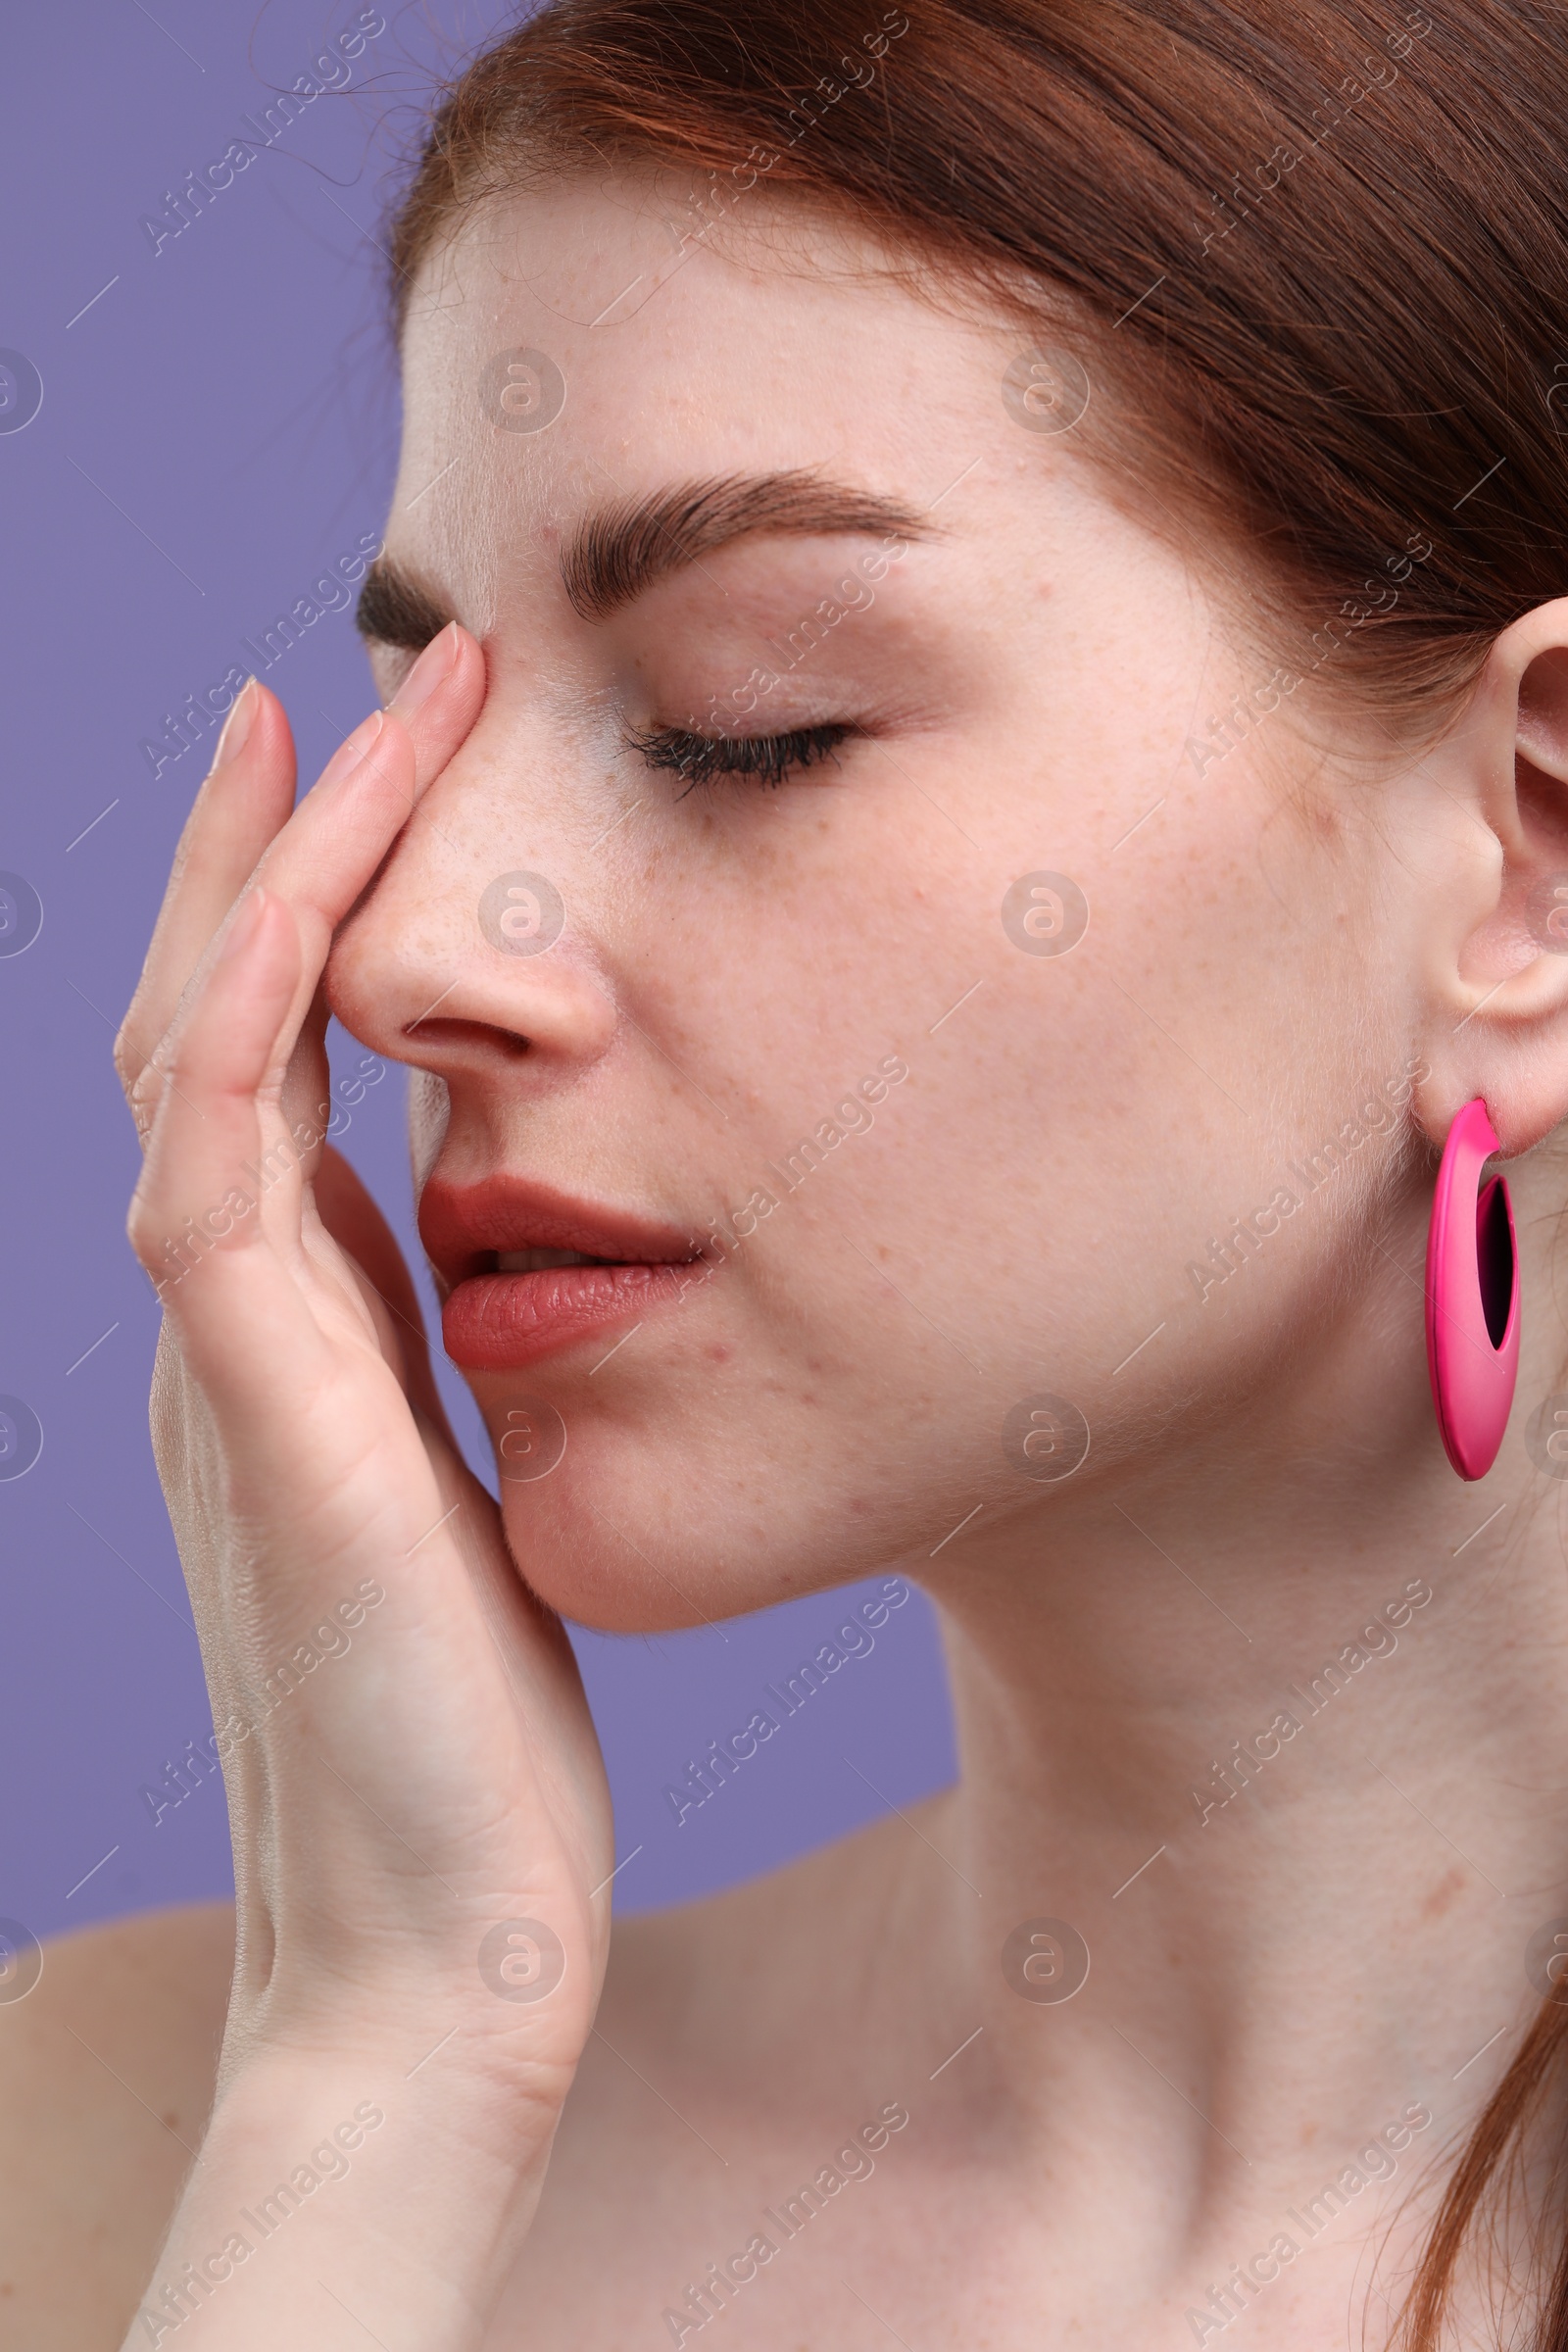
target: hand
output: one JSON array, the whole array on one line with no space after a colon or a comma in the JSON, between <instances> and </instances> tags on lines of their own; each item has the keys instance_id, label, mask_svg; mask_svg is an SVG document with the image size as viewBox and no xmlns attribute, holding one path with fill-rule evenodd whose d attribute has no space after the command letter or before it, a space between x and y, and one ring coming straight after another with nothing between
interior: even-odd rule
<instances>
[{"instance_id":1,"label":"hand","mask_svg":"<svg viewBox=\"0 0 1568 2352\"><path fill-rule=\"evenodd\" d=\"M612 1838L603 1765L567 1639L510 1559L495 1504L461 1462L432 1381L415 1290L388 1230L355 1175L322 1141L329 1112L321 976L332 936L477 716L485 680L480 649L455 624L427 649L391 707L356 730L292 815L294 755L282 708L254 682L194 806L117 1058L147 1152L127 1230L166 1308L151 1400L155 1450L195 1611L228 1790L237 1886L238 1957L213 2130L186 2205L258 2197L300 2157L292 2140L337 2123L323 2108L353 2089L386 2115L369 2163L385 2190L365 2226L416 2267L423 2240L469 2317L488 2295L498 2239L525 2227L561 2106L591 2025L606 1957ZM213 2306L299 2327L282 2251L269 2246ZM434 2114L446 2138L448 2170L401 2214L397 2147L428 2134ZM364 2257L347 2181L332 2193L351 2271ZM289 2127L301 2083L318 2086L322 2113ZM421 2344L469 2340L432 2312ZM359 2283L385 2290L384 2247ZM334 2341L312 2304L310 2341Z\"/></svg>"}]
</instances>

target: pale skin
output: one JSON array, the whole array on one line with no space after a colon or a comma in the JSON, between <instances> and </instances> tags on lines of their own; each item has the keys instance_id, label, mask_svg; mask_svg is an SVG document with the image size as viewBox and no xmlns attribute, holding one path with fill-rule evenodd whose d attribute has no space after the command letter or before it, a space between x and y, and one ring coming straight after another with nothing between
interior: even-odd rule
<instances>
[{"instance_id":1,"label":"pale skin","mask_svg":"<svg viewBox=\"0 0 1568 2352\"><path fill-rule=\"evenodd\" d=\"M1424 754L1309 690L1200 777L1182 746L1200 714L1266 677L1197 565L1113 504L1066 435L1023 431L998 393L1018 330L917 299L844 232L785 216L766 195L677 269L651 180L566 181L497 206L425 270L407 335L408 434L386 549L456 619L427 652L371 647L388 716L298 805L284 711L259 688L196 803L120 1055L147 1152L129 1229L145 1264L322 1097L321 1009L412 1068L416 1182L508 1169L702 1237L885 1055L908 1065L874 1120L590 1380L601 1339L471 1382L494 1437L519 1385L554 1401L572 1434L559 1470L491 1498L456 1458L376 1213L315 1145L167 1298L153 1431L220 1722L254 1723L227 1758L242 1935L209 2118L232 1953L222 1913L178 1914L72 1938L1 2023L9 2305L33 2352L162 2342L434 2352L669 2343L667 2312L890 2103L908 2120L701 2333L758 2352L1092 2342L1129 2352L1196 2340L1189 2310L1285 2231L1300 2246L1224 2333L1302 2352L1360 2325L1368 2262L1434 2155L1473 2121L1534 2011L1523 1946L1564 1902L1568 1701L1557 1495L1524 1442L1568 1354L1548 1248L1568 1181L1550 1138L1568 1111L1568 963L1530 929L1531 891L1568 864L1568 598L1528 612L1498 637L1459 723ZM611 1931L609 1797L558 1611L618 1630L694 1624L877 1573L920 1582L947 1635L963 1778L933 1802L718 1899ZM871 536L742 535L598 621L571 609L559 553L595 508L676 483L808 467L929 519L743 731L846 724L837 761L688 794L623 739L710 709L876 547ZM1427 1392L1419 1283L1435 1146L1480 1094L1510 1163L1526 1302L1519 1402L1496 1469L1466 1487L1442 1457ZM364 2104L379 2113L347 2164L177 2329L135 2317ZM1185 1266L1378 1092L1396 1107L1233 1276L1200 1297ZM1210 1767L1413 1585L1396 1637L1224 1807ZM253 1694L270 1662L365 1579L385 1592L349 1654L263 1724ZM1010 1409L1041 1390L1073 1400L1094 1432L1088 1460L1059 1485L1020 1477L1000 1436ZM499 956L474 921L488 883L514 868L551 877L568 920L548 954ZM1008 1933L1041 1915L1072 1922L1094 1957L1069 2002L1021 1999L999 1961ZM998 916L1010 883L1045 868L1077 881L1092 919L1068 956L1022 953ZM474 390L494 352L547 351L568 397L537 434L495 432ZM499 2000L474 1962L493 1922L548 1921L567 1962L548 1999ZM1321 2235L1285 2219L1411 2108L1430 2118Z\"/></svg>"}]
</instances>

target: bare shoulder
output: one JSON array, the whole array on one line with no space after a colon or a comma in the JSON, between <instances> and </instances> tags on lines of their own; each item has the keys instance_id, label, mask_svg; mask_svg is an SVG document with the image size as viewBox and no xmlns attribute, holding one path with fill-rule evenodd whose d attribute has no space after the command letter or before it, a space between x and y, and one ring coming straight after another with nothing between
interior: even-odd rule
<instances>
[{"instance_id":1,"label":"bare shoulder","mask_svg":"<svg viewBox=\"0 0 1568 2352\"><path fill-rule=\"evenodd\" d=\"M764 2140L793 2118L808 2145L882 2078L876 2017L845 1994L846 1932L853 1917L896 1919L917 1894L907 1871L938 1828L941 1800L917 1808L922 1838L910 1838L910 1817L884 1822L736 1888L618 1926L599 2022L566 2108L535 2236L515 2282L538 2343L603 2344L644 2308L648 2278L696 2258L716 2221L706 2175L718 2136L742 2173ZM212 1905L165 1912L86 1931L46 1945L42 1977L25 1999L0 2004L0 2342L35 2352L118 2352L152 2269L209 2112L232 1964L233 1909ZM758 2180L784 2176L770 2160Z\"/></svg>"},{"instance_id":2,"label":"bare shoulder","mask_svg":"<svg viewBox=\"0 0 1568 2352\"><path fill-rule=\"evenodd\" d=\"M229 1906L202 1904L86 1930L45 1945L42 1976L26 1998L0 2006L0 2340L49 2352L116 2352L131 2320L209 2113L232 1963L234 1914Z\"/></svg>"}]
</instances>

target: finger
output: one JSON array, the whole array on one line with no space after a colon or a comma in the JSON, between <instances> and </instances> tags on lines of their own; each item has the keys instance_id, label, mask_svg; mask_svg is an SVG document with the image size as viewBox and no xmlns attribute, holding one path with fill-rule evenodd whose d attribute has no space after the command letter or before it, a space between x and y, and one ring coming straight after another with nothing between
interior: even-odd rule
<instances>
[{"instance_id":1,"label":"finger","mask_svg":"<svg viewBox=\"0 0 1568 2352\"><path fill-rule=\"evenodd\" d=\"M263 1157L262 1092L277 1077L279 1041L297 989L302 950L288 906L269 893L251 892L183 1024L126 1223L131 1246L180 1333L182 1353L208 1393L239 1410L264 1410L280 1348L301 1378L319 1368L325 1344L296 1284L265 1242L256 1170Z\"/></svg>"},{"instance_id":2,"label":"finger","mask_svg":"<svg viewBox=\"0 0 1568 2352\"><path fill-rule=\"evenodd\" d=\"M483 705L485 661L476 641L454 621L425 648L384 713L374 713L350 737L265 854L256 878L292 903L297 914L327 913L334 928L368 881L395 833L466 736ZM366 748L373 740L370 774L360 779L354 796L355 821L369 829L357 835L346 829L342 762L350 743Z\"/></svg>"},{"instance_id":3,"label":"finger","mask_svg":"<svg viewBox=\"0 0 1568 2352\"><path fill-rule=\"evenodd\" d=\"M274 1091L281 1064L279 1041L296 989L301 959L299 937L287 906L265 892L252 892L227 927L224 941L188 1003L175 1054L131 1205L132 1242L144 1265L155 1272L148 1246L154 1220L177 1238L182 1227L195 1227L195 1262L221 1247L229 1255L256 1246L257 1223L243 1220L229 1236L201 1211L220 1177L232 1172L237 1142L249 1150L261 1140L259 1099L264 1085Z\"/></svg>"},{"instance_id":4,"label":"finger","mask_svg":"<svg viewBox=\"0 0 1568 2352\"><path fill-rule=\"evenodd\" d=\"M304 949L304 969L292 1018L302 1047L290 1073L286 1107L290 1120L318 1115L323 1059L311 1026L315 1005L323 1034L327 1013L318 988L334 934L371 882L403 825L474 722L484 699L486 665L477 643L454 622L427 647L385 712L373 712L345 743L264 856L253 879L287 901L295 916Z\"/></svg>"},{"instance_id":5,"label":"finger","mask_svg":"<svg viewBox=\"0 0 1568 2352\"><path fill-rule=\"evenodd\" d=\"M401 1486L375 1467L381 1448L395 1447L402 1394L351 1297L306 1283L297 1222L291 1250L276 1248L260 1211L283 1188L273 1182L280 1146L273 1118L283 1041L301 964L301 945L287 904L261 889L250 892L185 1018L127 1224L131 1245L159 1293L181 1364L223 1467L216 1510L257 1530L262 1548L234 1584L225 1575L207 1596L206 1620L225 1657L237 1656L238 1617L271 1608L269 1592L308 1596L318 1565L348 1541L366 1539L379 1510L391 1513L391 1556L408 1556L411 1535L439 1524L438 1482L429 1464ZM320 1540L270 1545L264 1530L314 1522ZM345 1340L353 1349L357 1375L345 1381Z\"/></svg>"},{"instance_id":6,"label":"finger","mask_svg":"<svg viewBox=\"0 0 1568 2352\"><path fill-rule=\"evenodd\" d=\"M411 1397L456 1451L460 1451L433 1378L421 1307L408 1266L383 1213L349 1161L330 1145L323 1147L313 1187L316 1205L324 1227L356 1265L389 1321L404 1369L405 1386Z\"/></svg>"},{"instance_id":7,"label":"finger","mask_svg":"<svg viewBox=\"0 0 1568 2352\"><path fill-rule=\"evenodd\" d=\"M155 1114L183 997L199 980L226 914L270 855L282 858L268 883L309 910L313 904L312 880L323 879L322 909L336 903L330 872L317 868L325 830L331 850L346 847L330 837L333 789L363 745L368 721L353 732L292 818L296 761L287 717L274 698L254 679L240 699L252 698L246 714L236 707L176 852L174 868L138 990L116 1045L116 1060L144 1144ZM378 768L401 823L466 735L484 699L484 656L470 635L453 622L421 654L389 705L412 758L412 771L390 736L378 759ZM337 921L374 869L371 864L332 921Z\"/></svg>"},{"instance_id":8,"label":"finger","mask_svg":"<svg viewBox=\"0 0 1568 2352\"><path fill-rule=\"evenodd\" d=\"M176 1085L183 1030L205 995L213 970L264 873L269 895L289 906L300 950L294 999L279 1028L277 1051L280 1070L290 1070L289 1111L298 1111L302 1085L318 1110L325 1063L318 1034L307 1038L301 1054L321 1065L304 1077L292 1064L315 1001L333 929L373 873L406 819L415 790L414 753L409 736L395 719L378 711L366 718L341 747L279 838L303 826L282 871L294 880L292 893L275 889L269 854L225 914L188 982L155 1056L156 1075L147 1082L144 1106L159 1116L168 1088Z\"/></svg>"},{"instance_id":9,"label":"finger","mask_svg":"<svg viewBox=\"0 0 1568 2352\"><path fill-rule=\"evenodd\" d=\"M267 1144L251 1160L268 1171L253 1200L236 1178L220 1192L206 1184L201 1202L179 1207L180 1216L222 1219L225 1235L239 1216L249 1237L264 1233L283 1258L298 1258L304 1191L316 1170L331 1108L325 1098L325 1002L319 984L335 927L368 884L405 821L416 789L413 742L398 718L376 711L345 742L284 832L295 835L291 857L278 862L296 880L292 897L274 888L270 853L231 909L189 985L159 1055L164 1076L149 1152L168 1121L170 1133L189 1136L185 1152L192 1167L203 1167L202 1133L215 1119L224 1135L228 1127L180 1074L193 1069L226 1101L226 1081L215 1080L223 1047L212 1030L214 995L227 995L229 943L249 940L258 894L280 909L292 948L290 997L281 1009L270 1004ZM191 1228L198 1250L210 1226L200 1221ZM164 1252L178 1239L176 1225L160 1237ZM239 1209L221 1206L230 1189L243 1200ZM185 1033L194 1025L200 1035L187 1054ZM253 1127L261 1116L253 1102L245 1118ZM169 1097L180 1095L181 1112L172 1113ZM174 1280L185 1276L176 1246ZM247 1081L254 1093L262 1079L252 1072Z\"/></svg>"},{"instance_id":10,"label":"finger","mask_svg":"<svg viewBox=\"0 0 1568 2352\"><path fill-rule=\"evenodd\" d=\"M115 1063L144 1141L162 1084L157 1054L187 984L223 918L271 839L285 823L293 807L296 769L289 720L274 697L254 677L244 687L225 722L209 774L200 787L180 836L160 913L136 988L115 1046Z\"/></svg>"},{"instance_id":11,"label":"finger","mask_svg":"<svg viewBox=\"0 0 1568 2352\"><path fill-rule=\"evenodd\" d=\"M347 738L260 859L251 881L289 903L305 952L299 996L292 1012L296 1035L306 1022L335 930L370 881L413 809L472 725L484 698L485 662L476 642L454 622L425 650L385 712L374 711ZM208 955L218 952L221 929Z\"/></svg>"},{"instance_id":12,"label":"finger","mask_svg":"<svg viewBox=\"0 0 1568 2352\"><path fill-rule=\"evenodd\" d=\"M300 983L304 995L295 1008L296 1032L304 1023L322 973L334 931L368 885L415 808L423 789L411 737L394 713L376 710L346 739L263 858L248 888L261 887L290 906L305 954Z\"/></svg>"},{"instance_id":13,"label":"finger","mask_svg":"<svg viewBox=\"0 0 1568 2352\"><path fill-rule=\"evenodd\" d=\"M417 789L421 793L452 758L472 725L483 700L486 678L484 656L476 640L454 620L420 653L387 707L409 732L415 748Z\"/></svg>"}]
</instances>

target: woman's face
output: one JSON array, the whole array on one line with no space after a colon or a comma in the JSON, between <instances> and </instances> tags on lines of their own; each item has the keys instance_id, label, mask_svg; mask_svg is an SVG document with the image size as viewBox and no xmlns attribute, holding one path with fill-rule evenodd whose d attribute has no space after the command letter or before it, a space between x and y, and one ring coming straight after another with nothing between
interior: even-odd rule
<instances>
[{"instance_id":1,"label":"woman's face","mask_svg":"<svg viewBox=\"0 0 1568 2352\"><path fill-rule=\"evenodd\" d=\"M414 1145L422 1233L450 1298L446 1333L498 1445L510 1540L547 1600L604 1627L662 1627L764 1604L948 1544L937 1565L1092 1505L1118 1460L1200 1462L1246 1396L1253 1461L1286 1445L1342 1254L1392 1156L1421 1034L1411 991L1420 861L1390 848L1391 803L1295 732L1308 697L1233 644L1198 574L1102 490L1077 454L1082 384L1031 372L1027 335L927 307L845 235L782 212L759 185L710 236L680 243L678 196L647 177L559 184L476 219L421 280L407 337L407 432L385 554L405 582L482 640L491 682L478 724L419 808L332 956L333 1008L372 1048L415 1064ZM496 1253L537 1250L664 1263L654 1273L497 1270ZM742 737L805 735L782 781L722 769ZM1420 1366L1419 1303L1389 1360ZM1330 1141L1340 1161L1315 1189L1301 1175ZM411 655L378 646L385 691Z\"/></svg>"}]
</instances>

